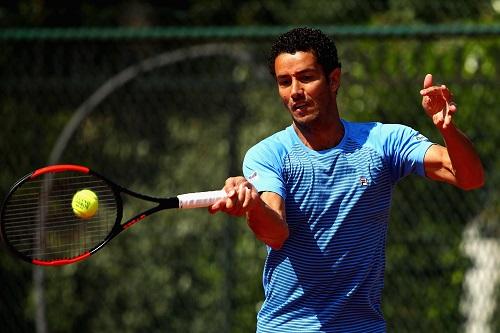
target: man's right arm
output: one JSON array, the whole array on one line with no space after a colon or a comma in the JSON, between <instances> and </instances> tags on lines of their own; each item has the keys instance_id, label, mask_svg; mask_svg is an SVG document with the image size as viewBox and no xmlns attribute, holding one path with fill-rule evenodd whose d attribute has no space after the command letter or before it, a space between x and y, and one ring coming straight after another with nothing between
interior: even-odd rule
<instances>
[{"instance_id":1,"label":"man's right arm","mask_svg":"<svg viewBox=\"0 0 500 333\"><path fill-rule=\"evenodd\" d=\"M286 221L284 201L280 195L272 192L264 192L260 194L261 202L254 205L251 209L246 212L247 222L250 227L258 239L262 241L274 249L280 249L290 234Z\"/></svg>"},{"instance_id":2,"label":"man's right arm","mask_svg":"<svg viewBox=\"0 0 500 333\"><path fill-rule=\"evenodd\" d=\"M230 215L237 216L241 216L245 215L247 219L247 223L258 239L274 249L280 249L290 233L286 221L284 200L278 194L271 192L264 192L260 195L254 186L243 177L231 177L226 180L224 189L228 195L228 199L222 199L212 205L208 210L212 213L222 211Z\"/></svg>"}]
</instances>

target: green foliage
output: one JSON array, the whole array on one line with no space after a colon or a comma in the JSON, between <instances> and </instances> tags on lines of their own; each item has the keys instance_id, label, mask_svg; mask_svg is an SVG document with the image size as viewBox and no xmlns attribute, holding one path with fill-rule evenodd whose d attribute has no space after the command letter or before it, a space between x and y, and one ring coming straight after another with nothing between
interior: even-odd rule
<instances>
[{"instance_id":1,"label":"green foliage","mask_svg":"<svg viewBox=\"0 0 500 333\"><path fill-rule=\"evenodd\" d=\"M390 332L460 332L466 319L460 307L467 271L474 263L463 253L464 227L478 222L484 237L498 237L499 177L500 160L496 151L500 138L497 107L500 44L497 37L486 39L459 38L449 39L381 39L375 38L337 40L343 73L339 101L340 114L348 120L405 123L438 142L442 140L421 109L419 92L425 73L434 73L435 82L449 85L460 108L455 121L474 142L487 170L487 184L483 190L464 193L450 186L412 177L404 180L396 187L387 243L387 260L383 307ZM60 161L88 165L131 189L156 196L220 188L228 175L240 174L240 165L247 148L291 122L277 96L276 87L265 66L267 44L252 40L233 46L251 55L251 60L242 62L222 56L203 57L179 62L139 76L110 95L79 125ZM163 212L142 221L83 264L44 270L48 325L51 332L157 332L246 332L255 330L255 317L262 301L261 273L266 248L253 237L244 220L200 211ZM58 136L76 108L112 75L145 59L170 50L187 47L187 40L142 40L36 41L2 41L0 95L2 169L0 187L5 195L14 180L45 163ZM111 1L99 8L93 2L75 1L64 10L73 20L63 20L50 2L26 1L0 6L2 26L107 25L112 24L177 25L366 24L379 25L428 22L496 22L499 16L488 1L374 1L369 3L337 1L194 1L152 5L125 1ZM31 266L14 260L2 250L0 254L0 331L35 331L35 308ZM132 200L126 202L126 218L146 207ZM134 5L143 8L137 21L129 14ZM500 329L497 315L492 319L493 331Z\"/></svg>"},{"instance_id":2,"label":"green foliage","mask_svg":"<svg viewBox=\"0 0 500 333\"><path fill-rule=\"evenodd\" d=\"M441 23L454 22L476 22L480 20L490 22L499 19L499 11L495 8L494 1L484 0L431 1L407 0L346 1L338 0L275 0L271 1L249 0L242 1L228 0L213 1L209 0L181 1L158 1L142 2L126 0L107 1L104 3L85 0L75 0L63 7L56 2L42 2L31 0L24 0L0 7L1 26L81 26L110 26L118 25L141 26L155 25L168 26L199 26L216 25L221 26L244 25L298 25L309 24L332 25L373 23L378 24L403 24L411 22Z\"/></svg>"}]
</instances>

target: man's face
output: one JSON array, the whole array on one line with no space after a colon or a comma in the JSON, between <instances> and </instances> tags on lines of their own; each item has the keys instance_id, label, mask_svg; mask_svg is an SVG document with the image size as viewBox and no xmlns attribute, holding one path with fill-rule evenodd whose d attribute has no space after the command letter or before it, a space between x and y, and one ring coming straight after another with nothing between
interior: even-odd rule
<instances>
[{"instance_id":1,"label":"man's face","mask_svg":"<svg viewBox=\"0 0 500 333\"><path fill-rule=\"evenodd\" d=\"M315 55L311 52L303 52L299 51L294 54L283 53L276 57L275 62L275 71L279 94L283 103L290 113L295 122L300 125L312 125L315 123L321 122L329 118L329 114L333 113L332 107L335 107L336 93L340 74L340 70L334 70L330 76L330 80L328 80L324 73L321 65L317 63ZM337 71L339 74L332 74Z\"/></svg>"}]
</instances>

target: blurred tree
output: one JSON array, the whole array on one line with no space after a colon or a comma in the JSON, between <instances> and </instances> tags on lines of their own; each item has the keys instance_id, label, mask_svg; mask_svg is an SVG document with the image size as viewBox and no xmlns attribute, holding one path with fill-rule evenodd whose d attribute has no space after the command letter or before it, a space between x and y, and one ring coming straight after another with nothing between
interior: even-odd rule
<instances>
[{"instance_id":1,"label":"blurred tree","mask_svg":"<svg viewBox=\"0 0 500 333\"><path fill-rule=\"evenodd\" d=\"M366 2L361 1L319 0L313 2L306 0L287 1L283 0L266 1L258 0L227 0L213 1L209 0L167 1L108 0L104 1L90 0L77 0L69 2L58 0L47 1L29 0L21 0L0 5L0 26L34 26L55 27L98 26L130 26L134 27L153 26L202 26L213 25L222 26L245 25L301 25L305 24L324 25L363 24L369 23L380 24L401 23L406 24L414 22L434 23L491 21L494 16L498 19L499 13L494 10L492 0L466 0L437 2L432 0L382 0Z\"/></svg>"},{"instance_id":2,"label":"blurred tree","mask_svg":"<svg viewBox=\"0 0 500 333\"><path fill-rule=\"evenodd\" d=\"M420 331L441 332L459 331L462 320L458 307L464 275L469 263L460 250L461 232L465 223L486 209L485 198L498 198L498 157L496 151L500 138L496 111L500 46L497 39L374 39L348 39L338 40L344 75L340 95L341 114L349 120L396 122L411 125L437 141L441 139L421 111L418 93L425 73L434 72L438 81L450 84L461 110L456 120L472 139L483 157L489 174L486 190L464 193L442 184L433 184L421 179L405 179L397 189L388 241L387 272L383 307L391 330L402 332ZM51 332L114 331L118 332L159 331L218 332L228 330L246 332L255 329L255 316L263 297L261 287L261 268L265 253L263 245L254 239L242 219L228 220L201 212L163 213L139 224L85 264L46 271L48 315ZM141 76L112 95L80 127L64 157L64 161L87 164L138 191L159 195L180 191L193 191L220 185L236 166L226 163L229 155L239 163L248 147L290 122L278 100L273 81L264 70L268 45L251 41L238 47L253 53L253 65L243 65L217 57L179 64ZM77 106L111 75L147 57L186 45L188 41L138 40L34 41L0 41L0 100L2 168L0 183L5 194L14 179L45 163L58 134ZM146 1L49 1L23 0L0 5L0 27L273 25L390 24L490 22L500 18L488 1L383 1L363 2L327 1ZM31 267L16 262L2 251L0 255L0 331L33 331L33 296L31 292ZM129 202L126 215L139 208L139 203ZM245 125L237 132L232 128L237 117ZM224 247L228 237L232 237L230 257Z\"/></svg>"}]
</instances>

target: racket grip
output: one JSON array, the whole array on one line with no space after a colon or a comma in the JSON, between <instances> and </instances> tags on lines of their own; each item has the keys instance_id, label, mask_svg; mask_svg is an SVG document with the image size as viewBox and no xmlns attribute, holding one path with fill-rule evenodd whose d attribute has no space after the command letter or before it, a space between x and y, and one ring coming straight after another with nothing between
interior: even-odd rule
<instances>
[{"instance_id":1,"label":"racket grip","mask_svg":"<svg viewBox=\"0 0 500 333\"><path fill-rule=\"evenodd\" d=\"M207 207L219 200L227 197L226 191L222 190L218 190L216 191L211 191L190 193L178 195L177 197L179 201L179 208L194 208Z\"/></svg>"}]
</instances>

